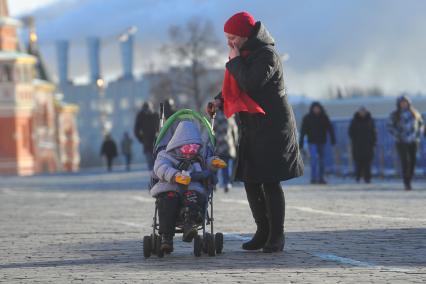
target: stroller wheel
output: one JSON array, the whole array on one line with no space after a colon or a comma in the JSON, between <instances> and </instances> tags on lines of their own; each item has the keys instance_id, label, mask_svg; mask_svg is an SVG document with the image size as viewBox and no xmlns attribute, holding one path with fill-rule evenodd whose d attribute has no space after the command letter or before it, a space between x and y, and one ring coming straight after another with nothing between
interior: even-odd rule
<instances>
[{"instance_id":1,"label":"stroller wheel","mask_svg":"<svg viewBox=\"0 0 426 284\"><path fill-rule=\"evenodd\" d=\"M156 243L156 248L155 246L157 256L161 258L164 257L164 253L161 249L161 236L157 236Z\"/></svg>"},{"instance_id":2,"label":"stroller wheel","mask_svg":"<svg viewBox=\"0 0 426 284\"><path fill-rule=\"evenodd\" d=\"M217 254L221 254L223 250L223 247L224 237L222 233L216 233L215 236L215 242L216 252Z\"/></svg>"},{"instance_id":3,"label":"stroller wheel","mask_svg":"<svg viewBox=\"0 0 426 284\"><path fill-rule=\"evenodd\" d=\"M210 256L214 256L216 255L215 240L212 234L206 234L206 239L205 241L207 244L208 255Z\"/></svg>"},{"instance_id":4,"label":"stroller wheel","mask_svg":"<svg viewBox=\"0 0 426 284\"><path fill-rule=\"evenodd\" d=\"M151 236L144 236L143 241L143 250L144 256L145 258L149 258L151 256L152 250L152 241Z\"/></svg>"},{"instance_id":5,"label":"stroller wheel","mask_svg":"<svg viewBox=\"0 0 426 284\"><path fill-rule=\"evenodd\" d=\"M202 243L202 238L197 234L194 238L194 251L193 251L195 256L198 257L202 256L201 255L202 249L203 244L202 246L203 241Z\"/></svg>"},{"instance_id":6,"label":"stroller wheel","mask_svg":"<svg viewBox=\"0 0 426 284\"><path fill-rule=\"evenodd\" d=\"M202 244L202 249L203 253L207 254L208 252L208 241L207 241L209 237L208 235L210 235L210 233L205 233L204 238Z\"/></svg>"}]
</instances>

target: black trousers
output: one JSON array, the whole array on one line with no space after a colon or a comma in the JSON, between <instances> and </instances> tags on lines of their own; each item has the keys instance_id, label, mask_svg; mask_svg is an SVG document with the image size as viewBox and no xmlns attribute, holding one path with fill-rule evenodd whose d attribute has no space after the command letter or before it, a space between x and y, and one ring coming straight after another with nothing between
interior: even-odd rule
<instances>
[{"instance_id":1,"label":"black trousers","mask_svg":"<svg viewBox=\"0 0 426 284\"><path fill-rule=\"evenodd\" d=\"M108 156L106 157L107 161L107 169L110 173L112 170L113 161L114 157Z\"/></svg>"},{"instance_id":2,"label":"black trousers","mask_svg":"<svg viewBox=\"0 0 426 284\"><path fill-rule=\"evenodd\" d=\"M159 222L159 233L162 234L174 235L177 221L181 219L183 223L188 223L197 224L202 222L204 217L205 202L206 202L204 195L192 190L186 190L183 195L173 191L161 193L157 196L157 203Z\"/></svg>"},{"instance_id":3,"label":"black trousers","mask_svg":"<svg viewBox=\"0 0 426 284\"><path fill-rule=\"evenodd\" d=\"M416 142L412 142L414 143L397 143L396 145L397 149L400 159L402 175L404 182L405 185L410 185L412 179L414 175L415 166L416 162L416 155L418 146Z\"/></svg>"},{"instance_id":4,"label":"black trousers","mask_svg":"<svg viewBox=\"0 0 426 284\"><path fill-rule=\"evenodd\" d=\"M362 176L366 182L370 182L371 178L371 159L357 159L359 160L355 160L355 169L356 179L359 180L360 180Z\"/></svg>"}]
</instances>

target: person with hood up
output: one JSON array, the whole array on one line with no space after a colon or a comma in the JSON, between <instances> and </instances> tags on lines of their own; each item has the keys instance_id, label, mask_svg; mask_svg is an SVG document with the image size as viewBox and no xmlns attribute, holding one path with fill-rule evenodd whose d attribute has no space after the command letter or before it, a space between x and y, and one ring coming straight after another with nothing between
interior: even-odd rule
<instances>
[{"instance_id":1,"label":"person with hood up","mask_svg":"<svg viewBox=\"0 0 426 284\"><path fill-rule=\"evenodd\" d=\"M228 118L237 113L240 133L236 160L234 180L243 182L251 211L257 227L255 234L250 241L243 243L242 248L246 250L257 250L261 249L266 253L278 252L283 251L285 241L284 232L285 200L281 182L303 175L303 163L298 146L296 126L293 110L288 102L285 90L282 60L275 48L275 42L263 23L255 20L253 16L246 12L240 12L229 18L223 26L229 49L229 60L226 64L226 68L222 88L222 96L217 97L214 103L208 105L208 111L211 115L216 108L223 108L224 114Z\"/></svg>"},{"instance_id":2,"label":"person with hood up","mask_svg":"<svg viewBox=\"0 0 426 284\"><path fill-rule=\"evenodd\" d=\"M388 121L387 126L388 130L394 138L396 143L396 147L400 158L402 174L405 190L412 190L411 181L414 175L417 151L424 126L422 116L412 105L410 99L406 96L401 96L397 98L396 105L396 110L392 112Z\"/></svg>"},{"instance_id":3,"label":"person with hood up","mask_svg":"<svg viewBox=\"0 0 426 284\"><path fill-rule=\"evenodd\" d=\"M132 145L133 141L130 137L128 131L124 132L121 142L121 152L125 159L126 170L129 171L130 171L130 167L132 158Z\"/></svg>"},{"instance_id":4,"label":"person with hood up","mask_svg":"<svg viewBox=\"0 0 426 284\"><path fill-rule=\"evenodd\" d=\"M110 173L112 171L113 159L118 156L117 146L110 134L106 134L103 142L101 148L101 156L105 156L107 163L107 168Z\"/></svg>"},{"instance_id":5,"label":"person with hood up","mask_svg":"<svg viewBox=\"0 0 426 284\"><path fill-rule=\"evenodd\" d=\"M152 170L154 161L153 154L153 149L157 133L159 129L159 125L160 119L158 113L153 110L153 106L151 102L145 102L137 115L135 122L134 129L134 135L143 146L143 150L147 163L149 170Z\"/></svg>"},{"instance_id":6,"label":"person with hood up","mask_svg":"<svg viewBox=\"0 0 426 284\"><path fill-rule=\"evenodd\" d=\"M363 177L366 183L370 183L371 179L371 165L374 155L374 150L377 140L377 134L374 120L369 112L365 107L361 107L354 115L349 127L349 134L352 144L352 154L355 167L355 174L357 183Z\"/></svg>"},{"instance_id":7,"label":"person with hood up","mask_svg":"<svg viewBox=\"0 0 426 284\"><path fill-rule=\"evenodd\" d=\"M159 232L162 238L160 249L166 253L173 252L173 239L175 231L176 221L180 218L183 222L183 241L190 243L197 233L196 225L202 223L209 189L206 185L206 181L215 184L216 180L215 170L227 167L226 163L218 157L214 155L208 147L204 147L198 127L193 121L182 121L178 125L171 139L167 145L166 149L159 152L155 161L153 172L159 181L155 184L151 190L151 195L157 198L158 213L159 217Z\"/></svg>"},{"instance_id":8,"label":"person with hood up","mask_svg":"<svg viewBox=\"0 0 426 284\"><path fill-rule=\"evenodd\" d=\"M309 147L311 170L311 184L327 184L324 178L325 158L325 147L327 140L327 134L330 134L331 144L335 145L336 141L333 127L328 116L323 107L319 102L313 102L310 107L309 113L305 115L302 121L302 125L299 140L300 149L303 149L305 135L307 136Z\"/></svg>"}]
</instances>

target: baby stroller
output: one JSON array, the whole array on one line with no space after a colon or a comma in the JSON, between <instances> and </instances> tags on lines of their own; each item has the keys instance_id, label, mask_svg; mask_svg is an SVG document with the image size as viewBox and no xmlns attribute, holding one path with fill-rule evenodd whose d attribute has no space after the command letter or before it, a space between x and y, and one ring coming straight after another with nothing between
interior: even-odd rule
<instances>
[{"instance_id":1,"label":"baby stroller","mask_svg":"<svg viewBox=\"0 0 426 284\"><path fill-rule=\"evenodd\" d=\"M215 139L211 124L207 119L200 114L189 109L184 109L173 114L165 123L162 117L160 125L161 129L154 146L154 150L153 154L155 159L160 151L166 148L174 133L177 127L181 121L190 121L196 123L200 131L201 137L203 143L202 147L207 148L213 153L215 145ZM210 256L214 256L222 253L223 247L223 233L214 233L213 202L213 195L215 183L210 183L208 187L208 198L205 204L203 221L196 225L196 230L202 233L197 233L193 239L193 254L198 257L204 253ZM158 198L155 205L155 210L153 218L152 230L152 234L143 237L143 247L144 257L147 258L154 254L161 258L165 253L160 249L161 241L161 236L159 233L158 210ZM182 220L177 220L175 231L176 234L183 233L183 227ZM158 182L154 174L151 180L150 189Z\"/></svg>"}]
</instances>

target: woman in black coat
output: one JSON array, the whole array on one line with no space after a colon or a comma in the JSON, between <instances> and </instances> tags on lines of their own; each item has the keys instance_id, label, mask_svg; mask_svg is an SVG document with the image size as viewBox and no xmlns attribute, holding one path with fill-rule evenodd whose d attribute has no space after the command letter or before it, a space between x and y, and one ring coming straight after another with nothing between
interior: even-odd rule
<instances>
[{"instance_id":1,"label":"woman in black coat","mask_svg":"<svg viewBox=\"0 0 426 284\"><path fill-rule=\"evenodd\" d=\"M252 16L245 12L241 12L231 17L226 23L224 29L230 49L230 59L226 66L227 70L235 80L242 92L246 93L265 113L238 112L238 122L240 131L236 164L235 179L244 182L248 200L257 228L256 233L250 241L243 244L243 249L250 250L262 249L266 252L282 251L284 244L284 214L285 204L283 191L280 182L303 175L303 162L300 155L296 135L296 126L293 111L287 100L284 84L282 62L274 47L274 40L261 22L255 22ZM226 113L227 97L223 95Z\"/></svg>"},{"instance_id":2,"label":"woman in black coat","mask_svg":"<svg viewBox=\"0 0 426 284\"><path fill-rule=\"evenodd\" d=\"M377 137L376 129L374 121L370 113L362 106L354 115L349 128L349 134L352 144L352 152L355 169L356 180L359 182L362 176L367 184L371 182L371 165L374 155L374 149L376 145Z\"/></svg>"}]
</instances>

